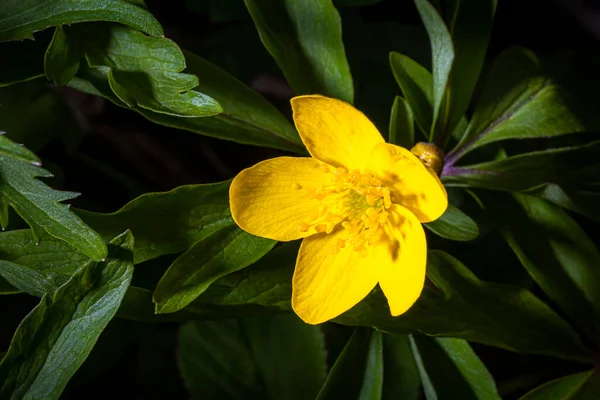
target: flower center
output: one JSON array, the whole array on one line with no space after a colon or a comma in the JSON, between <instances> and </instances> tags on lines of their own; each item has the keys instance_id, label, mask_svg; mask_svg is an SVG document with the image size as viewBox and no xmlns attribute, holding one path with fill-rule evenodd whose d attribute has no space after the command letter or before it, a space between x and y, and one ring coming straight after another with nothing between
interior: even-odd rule
<instances>
[{"instance_id":1,"label":"flower center","mask_svg":"<svg viewBox=\"0 0 600 400\"><path fill-rule=\"evenodd\" d=\"M331 183L316 188L303 187L295 182L294 188L302 191L305 197L321 201L319 208L308 215L298 227L301 232L306 232L312 227L318 232L331 233L339 223L345 230L346 234L344 239L338 239L337 246L337 251L349 245L362 256L366 256L368 248L378 238L381 233L380 227L386 224L388 217L388 210L391 206L390 191L378 179L371 175L363 174L357 171L348 171L343 168L334 169L326 165L321 165L321 169L326 173L331 174Z\"/></svg>"}]
</instances>

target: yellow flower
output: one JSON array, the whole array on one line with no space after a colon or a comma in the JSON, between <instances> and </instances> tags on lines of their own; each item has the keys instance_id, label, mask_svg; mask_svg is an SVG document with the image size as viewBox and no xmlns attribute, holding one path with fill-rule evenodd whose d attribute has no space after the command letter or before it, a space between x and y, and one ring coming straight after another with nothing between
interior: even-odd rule
<instances>
[{"instance_id":1,"label":"yellow flower","mask_svg":"<svg viewBox=\"0 0 600 400\"><path fill-rule=\"evenodd\" d=\"M230 190L230 202L233 219L244 230L255 235L281 241L289 241L304 238L299 251L293 279L292 307L299 317L309 324L322 323L343 313L363 299L378 283L387 298L392 315L397 316L409 309L419 296L424 284L427 246L422 223L433 221L443 214L447 206L447 194L437 175L408 150L385 142L376 128L363 113L343 101L316 95L294 97L291 101L295 125L312 158L281 157L264 161L239 173L233 181Z\"/></svg>"}]
</instances>

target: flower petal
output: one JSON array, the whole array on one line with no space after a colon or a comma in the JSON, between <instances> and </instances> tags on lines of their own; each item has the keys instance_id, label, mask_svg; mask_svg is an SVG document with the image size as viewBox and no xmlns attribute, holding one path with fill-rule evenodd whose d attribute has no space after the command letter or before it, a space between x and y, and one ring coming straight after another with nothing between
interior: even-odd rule
<instances>
[{"instance_id":1,"label":"flower petal","mask_svg":"<svg viewBox=\"0 0 600 400\"><path fill-rule=\"evenodd\" d=\"M373 147L384 141L378 130L366 116L351 105L341 100L316 95L294 97L291 101L294 122L304 144L313 157L336 167L343 167L349 170L362 170L367 167Z\"/></svg>"},{"instance_id":2,"label":"flower petal","mask_svg":"<svg viewBox=\"0 0 600 400\"><path fill-rule=\"evenodd\" d=\"M318 188L331 182L331 173L332 167L312 158L279 157L261 162L241 172L234 178L229 191L231 212L234 220L240 228L254 235L281 241L289 241L309 236L317 232L313 227L304 232L299 229L299 225L306 221L307 215L318 211L322 201L307 197L301 188Z\"/></svg>"},{"instance_id":3,"label":"flower petal","mask_svg":"<svg viewBox=\"0 0 600 400\"><path fill-rule=\"evenodd\" d=\"M308 324L318 324L336 317L351 308L366 296L377 284L378 278L377 268L379 260L370 256L361 258L358 252L348 245L338 251L338 240L345 239L346 231L340 227L329 234L319 234L304 239L299 252L293 279L292 307L298 316Z\"/></svg>"},{"instance_id":4,"label":"flower petal","mask_svg":"<svg viewBox=\"0 0 600 400\"><path fill-rule=\"evenodd\" d=\"M377 176L390 190L393 203L402 205L412 211L422 223L433 221L440 217L446 210L448 203L446 190L434 171L428 168L413 154L409 150L390 144L385 143L377 145L373 150L371 157L370 172Z\"/></svg>"},{"instance_id":5,"label":"flower petal","mask_svg":"<svg viewBox=\"0 0 600 400\"><path fill-rule=\"evenodd\" d=\"M392 253L391 262L381 263L379 284L388 301L392 315L397 316L408 310L420 296L425 281L427 249L425 234L422 226L413 213L402 206L393 205L389 213L388 219L390 223L388 252Z\"/></svg>"}]
</instances>

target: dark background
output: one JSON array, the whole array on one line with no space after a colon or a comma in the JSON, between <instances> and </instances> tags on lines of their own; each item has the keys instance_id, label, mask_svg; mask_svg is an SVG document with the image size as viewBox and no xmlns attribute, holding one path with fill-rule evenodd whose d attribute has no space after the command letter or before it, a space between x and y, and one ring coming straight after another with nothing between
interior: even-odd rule
<instances>
[{"instance_id":1,"label":"dark background","mask_svg":"<svg viewBox=\"0 0 600 400\"><path fill-rule=\"evenodd\" d=\"M153 124L133 112L117 107L106 101L63 88L51 88L59 93L66 110L75 117L77 137L74 146L66 146L64 139L52 138L38 151L34 144L24 143L38 152L46 167L57 175L50 183L53 187L83 193L71 203L76 207L102 212L115 211L136 196L149 191L166 191L183 184L206 183L229 179L242 169L260 160L282 154L278 151L239 145ZM242 0L146 0L148 7L163 25L166 35L182 47L208 59L264 95L289 116L289 98L293 95L271 57L263 47ZM186 398L187 394L178 373L175 355L177 325L154 325L114 319L103 334L90 357L68 386L63 399L135 398ZM389 0L357 7L344 6L347 1L337 1L342 19L346 51L355 81L356 105L375 121L382 132L386 132L389 112L393 99L399 92L388 65L388 55L391 50L404 53L429 66L429 43L412 0ZM545 59L561 56L568 61L572 51L598 54L599 22L593 34L595 20L600 22L600 6L597 1L499 0L495 24L488 52L488 61L508 47L516 45L530 48ZM507 399L515 398L545 381L582 369L586 366L545 357L518 354L477 344L473 346L496 379L500 393ZM490 235L471 245L453 245L455 255L470 267L469 258L490 260L475 271L482 278L502 282L516 282L533 288L531 281L503 241L498 236ZM5 350L18 323L38 300L24 295L0 296L0 308L8 316L0 330L0 350ZM327 341L331 346L328 356L332 363L352 329L330 324L325 327ZM170 262L163 258L136 267L136 274L147 274L138 279L152 281ZM598 228L580 220L593 237L598 237ZM446 245L432 240L433 247Z\"/></svg>"}]
</instances>

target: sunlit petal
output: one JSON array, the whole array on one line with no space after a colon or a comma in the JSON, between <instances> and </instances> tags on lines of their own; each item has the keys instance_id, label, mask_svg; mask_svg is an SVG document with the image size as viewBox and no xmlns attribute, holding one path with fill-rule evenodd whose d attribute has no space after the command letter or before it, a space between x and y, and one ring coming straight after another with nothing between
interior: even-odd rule
<instances>
[{"instance_id":1,"label":"sunlit petal","mask_svg":"<svg viewBox=\"0 0 600 400\"><path fill-rule=\"evenodd\" d=\"M318 324L334 318L352 307L365 297L375 286L378 280L378 266L379 260L370 256L363 257L348 244L343 248L339 248L340 242L347 237L344 229L336 229L333 233L316 235L306 238L302 243L299 253L293 279L292 306L297 315L306 322L310 324Z\"/></svg>"},{"instance_id":2,"label":"sunlit petal","mask_svg":"<svg viewBox=\"0 0 600 400\"><path fill-rule=\"evenodd\" d=\"M313 227L302 229L301 225L306 224L308 216L318 212L319 207L322 203L313 197L306 196L306 188L318 188L330 182L331 178L331 167L313 158L280 157L261 162L239 173L234 179L230 188L230 205L233 218L240 228L255 235L281 241L289 241L305 237L317 232Z\"/></svg>"},{"instance_id":3,"label":"sunlit petal","mask_svg":"<svg viewBox=\"0 0 600 400\"><path fill-rule=\"evenodd\" d=\"M335 99L317 95L295 97L291 100L294 122L306 147L313 157L336 167L343 167L349 170L362 170L369 165L372 147L384 141L377 129L365 115L348 103Z\"/></svg>"},{"instance_id":4,"label":"sunlit petal","mask_svg":"<svg viewBox=\"0 0 600 400\"><path fill-rule=\"evenodd\" d=\"M427 249L425 234L422 226L413 213L404 207L393 205L388 216L389 227L388 231L387 252L392 256L389 261L381 264L379 283L388 301L392 315L397 316L408 310L420 296L425 281ZM387 251L384 249L379 251Z\"/></svg>"},{"instance_id":5,"label":"sunlit petal","mask_svg":"<svg viewBox=\"0 0 600 400\"><path fill-rule=\"evenodd\" d=\"M390 189L393 203L402 205L414 213L420 222L430 222L440 217L446 210L448 203L448 197L445 189L435 172L428 168L413 154L408 150L391 144L383 143L376 146L372 151L370 169L372 173L382 180L384 185Z\"/></svg>"}]
</instances>

